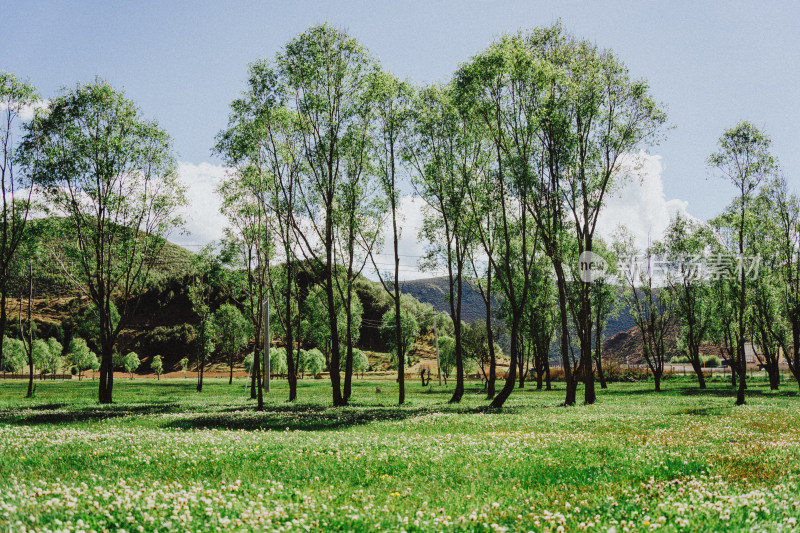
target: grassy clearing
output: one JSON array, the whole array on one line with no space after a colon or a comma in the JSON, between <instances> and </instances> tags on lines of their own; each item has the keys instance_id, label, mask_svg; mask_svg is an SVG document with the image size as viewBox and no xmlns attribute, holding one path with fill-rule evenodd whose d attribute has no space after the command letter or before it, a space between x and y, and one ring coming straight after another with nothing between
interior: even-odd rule
<instances>
[{"instance_id":1,"label":"grassy clearing","mask_svg":"<svg viewBox=\"0 0 800 533\"><path fill-rule=\"evenodd\" d=\"M558 408L564 392L516 391L502 413L485 412L486 403L474 385L460 406L447 406L448 390L435 387L428 394L414 382L407 406L395 407L396 392L391 381L378 383L357 381L352 407L329 409L329 382L309 380L301 382L298 403L289 406L284 383L275 385L263 413L255 413L241 383L230 386L223 380L209 380L202 394L195 394L193 379L116 381L112 407L95 404L96 382L39 382L35 400L23 400L23 382L0 383L0 529L72 530L304 530L545 530L644 531L653 529L691 531L741 530L787 531L795 529L800 515L800 402L791 383L777 394L754 383L746 406L734 409L729 385L717 383L700 395L691 381L668 381L662 394L651 393L651 384L617 384L600 393L597 406Z\"/></svg>"}]
</instances>

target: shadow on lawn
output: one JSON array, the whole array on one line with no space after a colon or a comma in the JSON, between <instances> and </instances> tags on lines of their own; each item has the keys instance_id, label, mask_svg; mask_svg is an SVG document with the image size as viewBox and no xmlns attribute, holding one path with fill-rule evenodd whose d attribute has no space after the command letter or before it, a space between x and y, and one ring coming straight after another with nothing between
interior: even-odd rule
<instances>
[{"instance_id":1,"label":"shadow on lawn","mask_svg":"<svg viewBox=\"0 0 800 533\"><path fill-rule=\"evenodd\" d=\"M139 415L161 414L182 411L183 405L173 404L137 405L122 405L118 406L79 408L73 407L69 410L69 404L46 404L16 409L0 409L0 423L20 425L61 424L90 421L97 421Z\"/></svg>"},{"instance_id":2,"label":"shadow on lawn","mask_svg":"<svg viewBox=\"0 0 800 533\"><path fill-rule=\"evenodd\" d=\"M712 387L705 389L701 389L696 385L692 386L690 385L673 387L666 384L661 392L656 393L652 387L633 390L622 390L611 388L603 390L603 395L659 395L670 396L674 395L691 396L736 397L736 389L729 386ZM769 390L767 386L749 387L746 391L746 397L793 397L798 396L798 392L794 389L790 389L785 385L777 391Z\"/></svg>"},{"instance_id":3,"label":"shadow on lawn","mask_svg":"<svg viewBox=\"0 0 800 533\"><path fill-rule=\"evenodd\" d=\"M184 429L218 429L296 431L318 431L333 430L385 421L401 421L429 415L457 413L482 413L489 414L497 413L484 407L472 408L462 408L445 406L420 408L392 406L359 406L339 408L316 406L271 406L264 411L227 409L219 412L182 418L169 422L165 427Z\"/></svg>"}]
</instances>

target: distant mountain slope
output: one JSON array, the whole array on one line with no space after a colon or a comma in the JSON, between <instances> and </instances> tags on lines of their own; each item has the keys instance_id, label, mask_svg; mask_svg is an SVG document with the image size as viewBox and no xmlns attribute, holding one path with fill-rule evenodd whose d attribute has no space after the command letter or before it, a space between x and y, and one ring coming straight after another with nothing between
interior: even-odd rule
<instances>
[{"instance_id":1,"label":"distant mountain slope","mask_svg":"<svg viewBox=\"0 0 800 533\"><path fill-rule=\"evenodd\" d=\"M420 301L433 305L435 310L449 314L449 282L447 277L435 277L401 282L401 291L411 295ZM463 287L462 306L462 313L463 321L468 323L478 320L485 320L485 305L480 293L465 282ZM604 334L608 338L618 333L631 329L635 324L626 305L616 316L609 318ZM495 308L499 296L495 295L493 304Z\"/></svg>"},{"instance_id":2,"label":"distant mountain slope","mask_svg":"<svg viewBox=\"0 0 800 533\"><path fill-rule=\"evenodd\" d=\"M401 282L401 291L414 297L419 301L433 305L434 310L450 314L449 297L449 281L447 277L435 277L433 278L421 279ZM485 319L485 305L480 293L465 281L462 290L462 320L467 323Z\"/></svg>"}]
</instances>

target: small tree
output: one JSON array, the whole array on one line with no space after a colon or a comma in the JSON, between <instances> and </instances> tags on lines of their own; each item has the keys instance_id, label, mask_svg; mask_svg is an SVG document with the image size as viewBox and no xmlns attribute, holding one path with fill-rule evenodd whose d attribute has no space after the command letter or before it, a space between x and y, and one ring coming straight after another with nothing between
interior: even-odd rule
<instances>
[{"instance_id":1,"label":"small tree","mask_svg":"<svg viewBox=\"0 0 800 533\"><path fill-rule=\"evenodd\" d=\"M23 342L17 339L3 337L2 341L3 349L2 371L14 374L21 372L25 365L26 359L26 354Z\"/></svg>"},{"instance_id":2,"label":"small tree","mask_svg":"<svg viewBox=\"0 0 800 533\"><path fill-rule=\"evenodd\" d=\"M369 368L369 361L367 356L361 350L353 348L353 370L356 374L361 373L363 378L364 371L365 373Z\"/></svg>"},{"instance_id":3,"label":"small tree","mask_svg":"<svg viewBox=\"0 0 800 533\"><path fill-rule=\"evenodd\" d=\"M32 355L34 366L40 370L40 374L43 376L52 372L55 365L48 345L46 341L42 339L34 339L32 346Z\"/></svg>"},{"instance_id":4,"label":"small tree","mask_svg":"<svg viewBox=\"0 0 800 533\"><path fill-rule=\"evenodd\" d=\"M317 375L324 369L325 363L325 359L322 353L319 349L314 348L305 352L305 356L304 367L307 372L312 375Z\"/></svg>"},{"instance_id":5,"label":"small tree","mask_svg":"<svg viewBox=\"0 0 800 533\"><path fill-rule=\"evenodd\" d=\"M253 353L249 353L244 359L243 361L243 365L248 375L252 373L253 369L254 356Z\"/></svg>"},{"instance_id":6,"label":"small tree","mask_svg":"<svg viewBox=\"0 0 800 533\"><path fill-rule=\"evenodd\" d=\"M130 379L133 380L133 372L139 368L141 362L138 356L135 352L129 352L123 360L123 366L126 372L130 373Z\"/></svg>"},{"instance_id":7,"label":"small tree","mask_svg":"<svg viewBox=\"0 0 800 533\"><path fill-rule=\"evenodd\" d=\"M417 321L413 315L407 311L403 310L400 311L400 335L397 334L397 322L395 318L396 314L395 309L391 309L382 316L381 333L386 340L388 346L393 355L393 366L397 366L397 361L404 361L406 355L411 348L415 339L419 334L419 326ZM397 347L399 337L401 345Z\"/></svg>"},{"instance_id":8,"label":"small tree","mask_svg":"<svg viewBox=\"0 0 800 533\"><path fill-rule=\"evenodd\" d=\"M275 348L270 351L270 369L272 373L282 376L287 373L287 356L285 348Z\"/></svg>"},{"instance_id":9,"label":"small tree","mask_svg":"<svg viewBox=\"0 0 800 533\"><path fill-rule=\"evenodd\" d=\"M447 379L450 375L456 363L455 348L455 342L453 338L448 336L441 336L439 339L439 348L440 370L445 379L445 384L447 383Z\"/></svg>"},{"instance_id":10,"label":"small tree","mask_svg":"<svg viewBox=\"0 0 800 533\"><path fill-rule=\"evenodd\" d=\"M179 364L183 373L185 378L187 377L186 375L188 368L189 364L189 360L186 356L179 361Z\"/></svg>"},{"instance_id":11,"label":"small tree","mask_svg":"<svg viewBox=\"0 0 800 533\"><path fill-rule=\"evenodd\" d=\"M99 362L95 353L90 350L85 340L79 337L74 337L70 342L68 348L67 360L76 367L80 381L83 371L91 369L99 368Z\"/></svg>"},{"instance_id":12,"label":"small tree","mask_svg":"<svg viewBox=\"0 0 800 533\"><path fill-rule=\"evenodd\" d=\"M150 366L152 371L157 374L157 379L160 380L160 376L163 371L163 363L162 358L159 354L153 357Z\"/></svg>"},{"instance_id":13,"label":"small tree","mask_svg":"<svg viewBox=\"0 0 800 533\"><path fill-rule=\"evenodd\" d=\"M234 363L234 356L247 344L252 332L252 325L242 314L236 307L230 304L223 304L214 314L214 321L216 325L217 337L216 342L219 352L228 356L229 368L229 384L232 383Z\"/></svg>"}]
</instances>

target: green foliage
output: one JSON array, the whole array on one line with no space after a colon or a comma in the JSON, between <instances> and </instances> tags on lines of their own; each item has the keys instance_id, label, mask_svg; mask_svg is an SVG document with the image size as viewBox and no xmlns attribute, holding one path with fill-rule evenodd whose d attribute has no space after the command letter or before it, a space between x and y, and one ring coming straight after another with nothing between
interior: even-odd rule
<instances>
[{"instance_id":1,"label":"green foliage","mask_svg":"<svg viewBox=\"0 0 800 533\"><path fill-rule=\"evenodd\" d=\"M20 373L27 363L27 356L23 341L7 337L2 337L3 351L2 372Z\"/></svg>"},{"instance_id":2,"label":"green foliage","mask_svg":"<svg viewBox=\"0 0 800 533\"><path fill-rule=\"evenodd\" d=\"M79 377L82 376L83 371L96 369L95 367L99 368L99 362L95 353L91 351L85 340L79 337L73 337L70 341L68 348L68 352L66 356L68 361L77 369Z\"/></svg>"},{"instance_id":3,"label":"green foliage","mask_svg":"<svg viewBox=\"0 0 800 533\"><path fill-rule=\"evenodd\" d=\"M455 341L452 337L446 336L440 336L438 341L439 347L439 362L442 375L446 378L450 377L451 374L456 365L455 350Z\"/></svg>"},{"instance_id":4,"label":"green foliage","mask_svg":"<svg viewBox=\"0 0 800 533\"><path fill-rule=\"evenodd\" d=\"M246 346L252 334L252 324L242 314L237 307L230 304L223 304L213 315L213 320L216 335L215 344L219 353L228 356L231 370L234 365L234 356L240 352L240 350Z\"/></svg>"},{"instance_id":5,"label":"green foliage","mask_svg":"<svg viewBox=\"0 0 800 533\"><path fill-rule=\"evenodd\" d=\"M325 366L325 360L324 356L320 350L314 347L313 349L301 352L303 356L302 363L302 367L306 373L313 375L318 374L324 370Z\"/></svg>"},{"instance_id":6,"label":"green foliage","mask_svg":"<svg viewBox=\"0 0 800 533\"><path fill-rule=\"evenodd\" d=\"M134 352L130 352L123 358L123 366L126 372L130 374L131 380L133 377L133 373L140 367L141 361L138 355Z\"/></svg>"},{"instance_id":7,"label":"green foliage","mask_svg":"<svg viewBox=\"0 0 800 533\"><path fill-rule=\"evenodd\" d=\"M32 347L32 351L34 366L43 374L55 374L59 371L61 364L60 354L53 354L50 349L48 342L43 339L34 339Z\"/></svg>"},{"instance_id":8,"label":"green foliage","mask_svg":"<svg viewBox=\"0 0 800 533\"><path fill-rule=\"evenodd\" d=\"M186 357L182 357L184 358L180 359L179 364L183 373L185 374L187 372L189 364L189 359Z\"/></svg>"},{"instance_id":9,"label":"green foliage","mask_svg":"<svg viewBox=\"0 0 800 533\"><path fill-rule=\"evenodd\" d=\"M285 348L279 347L279 348L270 348L270 368L272 373L282 375L286 374L287 370L287 352Z\"/></svg>"},{"instance_id":10,"label":"green foliage","mask_svg":"<svg viewBox=\"0 0 800 533\"><path fill-rule=\"evenodd\" d=\"M163 363L161 355L154 355L151 361L150 368L159 378L163 371Z\"/></svg>"},{"instance_id":11,"label":"green foliage","mask_svg":"<svg viewBox=\"0 0 800 533\"><path fill-rule=\"evenodd\" d=\"M320 284L310 290L305 302L306 318L303 329L305 336L317 346L329 353L331 349L330 342L331 336L326 292ZM334 291L334 305L337 321L338 336L342 343L346 338L346 325L345 302L338 291ZM353 344L357 343L359 339L359 333L363 312L363 308L359 297L355 292L351 304L351 309L353 333Z\"/></svg>"},{"instance_id":12,"label":"green foliage","mask_svg":"<svg viewBox=\"0 0 800 533\"><path fill-rule=\"evenodd\" d=\"M380 330L382 335L386 341L387 345L396 358L400 354L405 355L410 349L420 332L420 328L415 316L406 311L401 308L400 317L400 340L401 344L398 351L396 330L397 329L395 309L392 308L383 315Z\"/></svg>"},{"instance_id":13,"label":"green foliage","mask_svg":"<svg viewBox=\"0 0 800 533\"><path fill-rule=\"evenodd\" d=\"M243 365L248 375L252 373L253 369L254 360L254 356L253 353L248 353L245 357L243 361Z\"/></svg>"}]
</instances>

